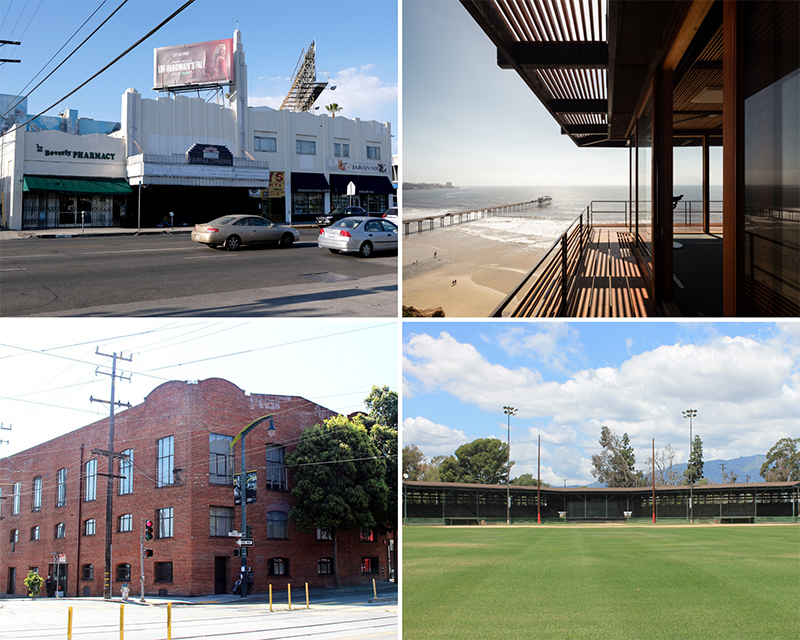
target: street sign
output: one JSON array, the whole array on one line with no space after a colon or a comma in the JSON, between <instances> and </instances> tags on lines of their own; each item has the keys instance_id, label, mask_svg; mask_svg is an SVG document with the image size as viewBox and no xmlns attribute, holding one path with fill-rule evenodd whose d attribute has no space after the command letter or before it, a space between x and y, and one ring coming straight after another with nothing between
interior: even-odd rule
<instances>
[{"instance_id":1,"label":"street sign","mask_svg":"<svg viewBox=\"0 0 800 640\"><path fill-rule=\"evenodd\" d=\"M347 186L346 195L351 196L355 196L356 194L356 187L353 181L349 182Z\"/></svg>"},{"instance_id":2,"label":"street sign","mask_svg":"<svg viewBox=\"0 0 800 640\"><path fill-rule=\"evenodd\" d=\"M251 538L239 538L237 541L237 545L242 546L246 546L248 547L253 546L254 542L255 541Z\"/></svg>"},{"instance_id":3,"label":"street sign","mask_svg":"<svg viewBox=\"0 0 800 640\"><path fill-rule=\"evenodd\" d=\"M241 537L242 535L243 534L236 530L232 530L234 531L230 531L228 534L229 537Z\"/></svg>"}]
</instances>

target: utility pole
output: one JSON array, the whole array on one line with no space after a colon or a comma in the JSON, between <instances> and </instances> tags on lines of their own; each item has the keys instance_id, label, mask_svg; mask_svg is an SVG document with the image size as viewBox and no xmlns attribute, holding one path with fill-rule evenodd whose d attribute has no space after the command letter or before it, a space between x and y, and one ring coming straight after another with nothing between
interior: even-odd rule
<instances>
[{"instance_id":1,"label":"utility pole","mask_svg":"<svg viewBox=\"0 0 800 640\"><path fill-rule=\"evenodd\" d=\"M719 464L720 469L721 467L722 477L722 484L726 484L726 480L725 469L726 465L724 464Z\"/></svg>"},{"instance_id":2,"label":"utility pole","mask_svg":"<svg viewBox=\"0 0 800 640\"><path fill-rule=\"evenodd\" d=\"M507 476L507 525L510 525L510 508L511 504L510 497L510 417L517 413L517 409L507 405L503 407L504 412L508 417L508 447Z\"/></svg>"},{"instance_id":3,"label":"utility pole","mask_svg":"<svg viewBox=\"0 0 800 640\"><path fill-rule=\"evenodd\" d=\"M687 468L689 471L689 486L690 490L689 507L689 511L690 523L693 523L693 481L694 481L691 464L692 464L692 448L693 444L692 425L692 420L697 414L697 410L693 409L688 409L682 412L683 417L690 419L690 430L689 453L689 457L687 461Z\"/></svg>"},{"instance_id":4,"label":"utility pole","mask_svg":"<svg viewBox=\"0 0 800 640\"><path fill-rule=\"evenodd\" d=\"M110 409L109 428L109 443L107 451L97 449L91 450L94 455L106 455L108 462L108 474L97 474L107 476L106 501L105 559L104 576L104 599L109 600L111 596L111 584L110 577L112 562L112 533L113 511L113 467L115 458L127 458L127 456L114 452L114 410L116 406L131 408L130 403L123 403L115 401L115 382L117 378L130 380L130 376L126 377L117 374L116 369L117 360L131 361L133 357L125 358L115 353L105 354L96 349L96 355L112 358L112 369L111 374L97 370L96 372L111 376L111 397L109 401L101 400L90 397L90 402L98 402L109 405Z\"/></svg>"}]
</instances>

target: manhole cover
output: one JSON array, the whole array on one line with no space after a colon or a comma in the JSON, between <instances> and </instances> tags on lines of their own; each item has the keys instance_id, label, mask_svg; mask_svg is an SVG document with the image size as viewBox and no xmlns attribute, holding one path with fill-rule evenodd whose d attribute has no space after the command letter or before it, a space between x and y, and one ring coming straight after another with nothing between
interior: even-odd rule
<instances>
[{"instance_id":1,"label":"manhole cover","mask_svg":"<svg viewBox=\"0 0 800 640\"><path fill-rule=\"evenodd\" d=\"M343 274L325 272L320 273L300 274L300 277L306 278L314 281L332 283L356 280L357 279Z\"/></svg>"}]
</instances>

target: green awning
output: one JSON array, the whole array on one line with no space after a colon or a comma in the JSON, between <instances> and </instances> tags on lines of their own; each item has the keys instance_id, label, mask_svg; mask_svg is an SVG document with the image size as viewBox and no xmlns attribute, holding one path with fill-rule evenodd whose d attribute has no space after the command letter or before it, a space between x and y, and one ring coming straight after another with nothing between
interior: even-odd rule
<instances>
[{"instance_id":1,"label":"green awning","mask_svg":"<svg viewBox=\"0 0 800 640\"><path fill-rule=\"evenodd\" d=\"M68 178L54 177L24 176L23 191L39 191L112 195L124 195L132 193L132 189L125 179L101 178Z\"/></svg>"}]
</instances>

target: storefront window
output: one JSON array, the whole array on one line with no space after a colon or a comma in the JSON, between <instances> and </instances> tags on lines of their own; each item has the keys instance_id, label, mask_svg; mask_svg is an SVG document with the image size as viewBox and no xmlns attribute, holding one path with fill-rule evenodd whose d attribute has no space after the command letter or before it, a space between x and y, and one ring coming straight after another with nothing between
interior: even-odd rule
<instances>
[{"instance_id":1,"label":"storefront window","mask_svg":"<svg viewBox=\"0 0 800 640\"><path fill-rule=\"evenodd\" d=\"M748 315L769 316L800 316L800 279L797 266L800 255L800 188L797 181L800 173L800 7L796 2L743 2L744 37L744 123L745 137L744 152L745 304Z\"/></svg>"},{"instance_id":2,"label":"storefront window","mask_svg":"<svg viewBox=\"0 0 800 640\"><path fill-rule=\"evenodd\" d=\"M314 216L324 213L324 194L320 193L292 193L292 203L293 221L302 221L313 220Z\"/></svg>"}]
</instances>

